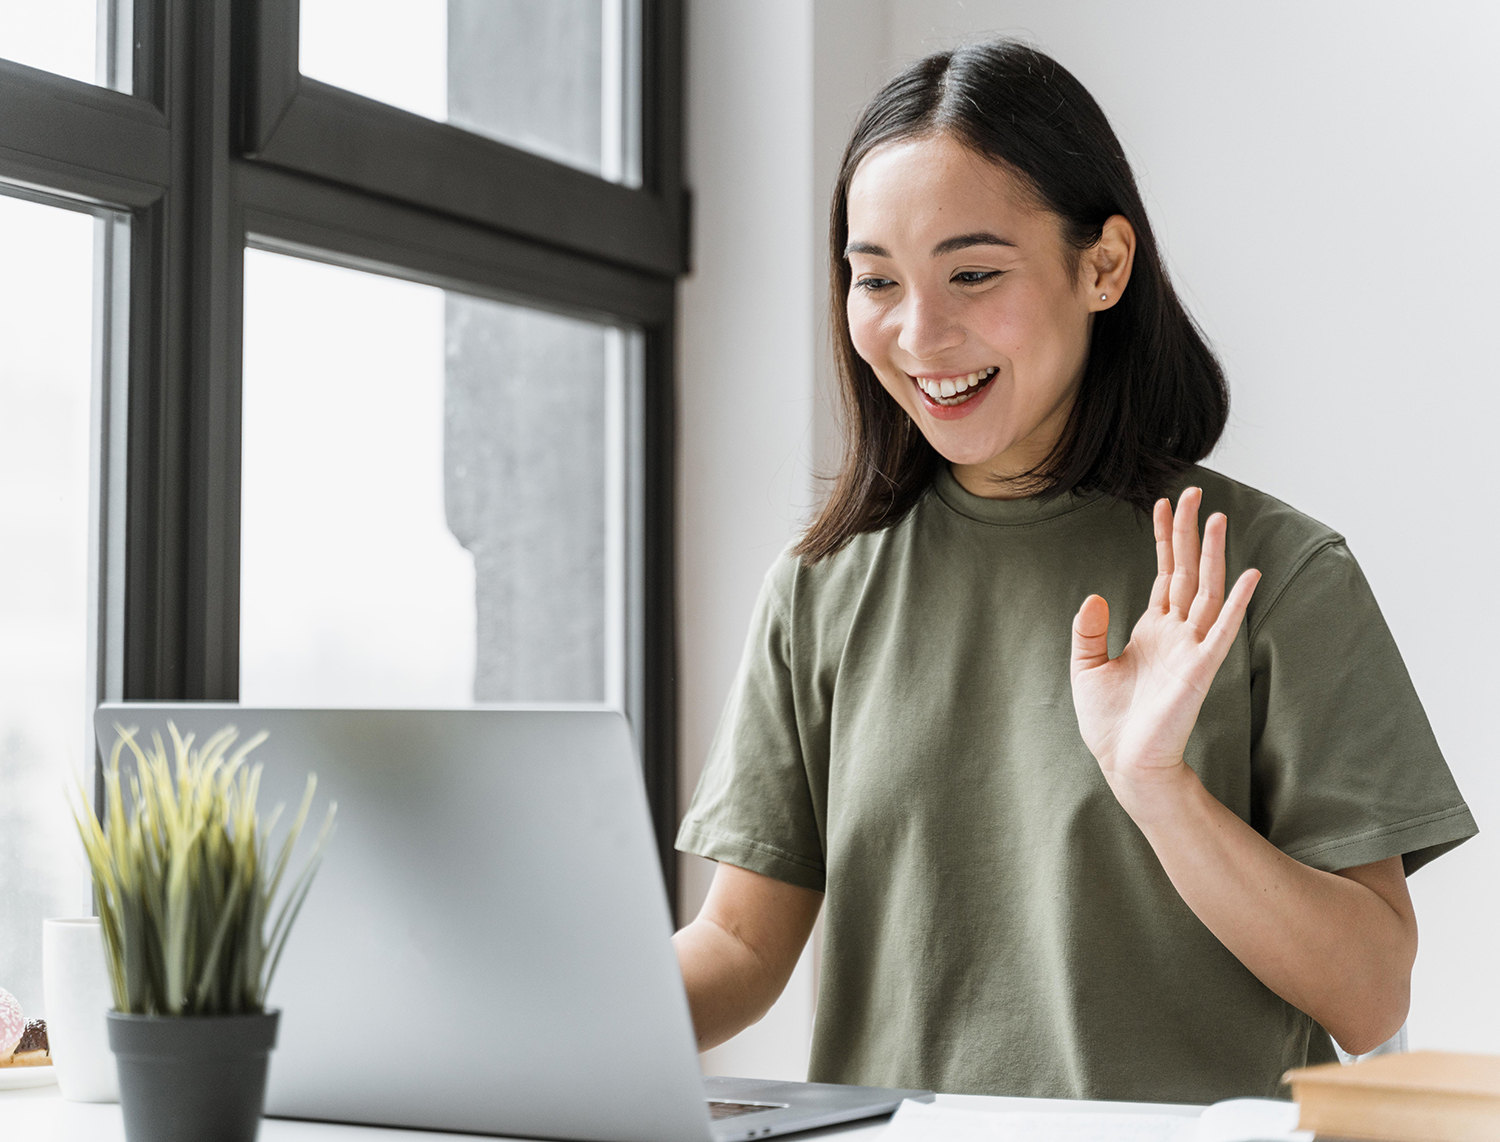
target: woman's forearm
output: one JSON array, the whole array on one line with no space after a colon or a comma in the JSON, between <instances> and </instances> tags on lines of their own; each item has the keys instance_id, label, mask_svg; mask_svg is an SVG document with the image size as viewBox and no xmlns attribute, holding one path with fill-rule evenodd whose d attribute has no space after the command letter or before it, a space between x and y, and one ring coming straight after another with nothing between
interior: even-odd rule
<instances>
[{"instance_id":1,"label":"woman's forearm","mask_svg":"<svg viewBox=\"0 0 1500 1142\"><path fill-rule=\"evenodd\" d=\"M1395 1033L1406 1019L1411 971L1417 944L1415 919L1401 879L1400 858L1335 874L1312 869L1281 852L1214 797L1185 764L1171 777L1141 786L1112 780L1117 797L1139 826L1183 900L1224 945L1271 990L1318 1021L1350 1054L1368 1051Z\"/></svg>"},{"instance_id":2,"label":"woman's forearm","mask_svg":"<svg viewBox=\"0 0 1500 1142\"><path fill-rule=\"evenodd\" d=\"M700 1052L721 1044L762 1018L777 998L786 981L777 982L748 946L709 919L701 916L673 936Z\"/></svg>"},{"instance_id":3,"label":"woman's forearm","mask_svg":"<svg viewBox=\"0 0 1500 1142\"><path fill-rule=\"evenodd\" d=\"M700 1052L728 1040L764 1016L785 988L810 934L822 904L823 894L720 862L707 898L697 918L673 937Z\"/></svg>"}]
</instances>

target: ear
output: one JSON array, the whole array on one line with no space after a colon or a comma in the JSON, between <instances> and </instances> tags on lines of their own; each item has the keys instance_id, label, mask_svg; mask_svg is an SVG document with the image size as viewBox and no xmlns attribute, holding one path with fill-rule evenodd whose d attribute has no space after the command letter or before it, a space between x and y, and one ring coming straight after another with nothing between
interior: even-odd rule
<instances>
[{"instance_id":1,"label":"ear","mask_svg":"<svg viewBox=\"0 0 1500 1142\"><path fill-rule=\"evenodd\" d=\"M1113 307L1122 295L1130 277L1136 246L1136 234L1130 222L1122 215L1113 215L1104 222L1099 240L1082 254L1080 269L1081 282L1089 312L1097 312Z\"/></svg>"}]
</instances>

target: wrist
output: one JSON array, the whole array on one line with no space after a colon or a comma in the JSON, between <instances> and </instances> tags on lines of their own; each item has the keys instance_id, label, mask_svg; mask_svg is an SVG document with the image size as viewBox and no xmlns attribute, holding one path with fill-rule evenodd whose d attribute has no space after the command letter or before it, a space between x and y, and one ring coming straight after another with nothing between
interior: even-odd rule
<instances>
[{"instance_id":1,"label":"wrist","mask_svg":"<svg viewBox=\"0 0 1500 1142\"><path fill-rule=\"evenodd\" d=\"M1206 791L1194 770L1179 759L1176 764L1169 766L1154 766L1147 770L1117 770L1106 779L1119 804L1149 838L1154 831L1179 821L1194 810Z\"/></svg>"}]
</instances>

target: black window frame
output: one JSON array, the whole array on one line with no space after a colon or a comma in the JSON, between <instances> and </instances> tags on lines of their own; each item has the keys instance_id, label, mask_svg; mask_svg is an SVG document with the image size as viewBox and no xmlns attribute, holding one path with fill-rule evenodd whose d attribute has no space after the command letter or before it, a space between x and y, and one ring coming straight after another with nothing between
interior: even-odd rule
<instances>
[{"instance_id":1,"label":"black window frame","mask_svg":"<svg viewBox=\"0 0 1500 1142\"><path fill-rule=\"evenodd\" d=\"M631 188L305 78L296 71L298 0L134 0L131 95L0 59L0 191L56 205L130 217L122 698L236 701L238 694L240 408L244 249L262 248L639 329L644 339L641 710L637 736L664 875L675 906L674 423L675 278L687 269L687 200L682 184L682 0L642 0L642 187ZM330 129L342 140L338 148L319 147Z\"/></svg>"},{"instance_id":2,"label":"black window frame","mask_svg":"<svg viewBox=\"0 0 1500 1142\"><path fill-rule=\"evenodd\" d=\"M258 0L245 8L246 86L240 119L242 154L247 158L407 202L558 247L608 259L652 273L672 275L685 269L685 208L681 164L681 18L678 6L642 0L641 187L633 189L456 127L439 123L302 75L298 67L300 0Z\"/></svg>"}]
</instances>

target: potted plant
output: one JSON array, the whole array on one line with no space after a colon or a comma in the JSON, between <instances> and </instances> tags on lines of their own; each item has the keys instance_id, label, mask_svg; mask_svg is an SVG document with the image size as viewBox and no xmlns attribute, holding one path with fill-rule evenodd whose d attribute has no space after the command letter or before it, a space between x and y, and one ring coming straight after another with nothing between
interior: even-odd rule
<instances>
[{"instance_id":1,"label":"potted plant","mask_svg":"<svg viewBox=\"0 0 1500 1142\"><path fill-rule=\"evenodd\" d=\"M135 741L137 730L120 728L104 777L104 801L100 814L74 812L90 868L115 1007L107 1016L110 1045L116 1057L126 1136L129 1142L201 1142L205 1139L253 1142L261 1119L269 1052L275 1043L278 1014L263 1005L288 935L310 887L332 827L336 807L331 804L311 853L273 914L273 906L313 800L316 778L310 774L302 803L279 850L273 855L268 841L282 810L279 805L264 824L255 812L261 766L246 765L247 754L267 736L261 732L232 752L237 730L226 726L196 748L191 734L184 738L170 725L171 759L158 732L145 749ZM121 757L128 748L134 763L122 778Z\"/></svg>"}]
</instances>

